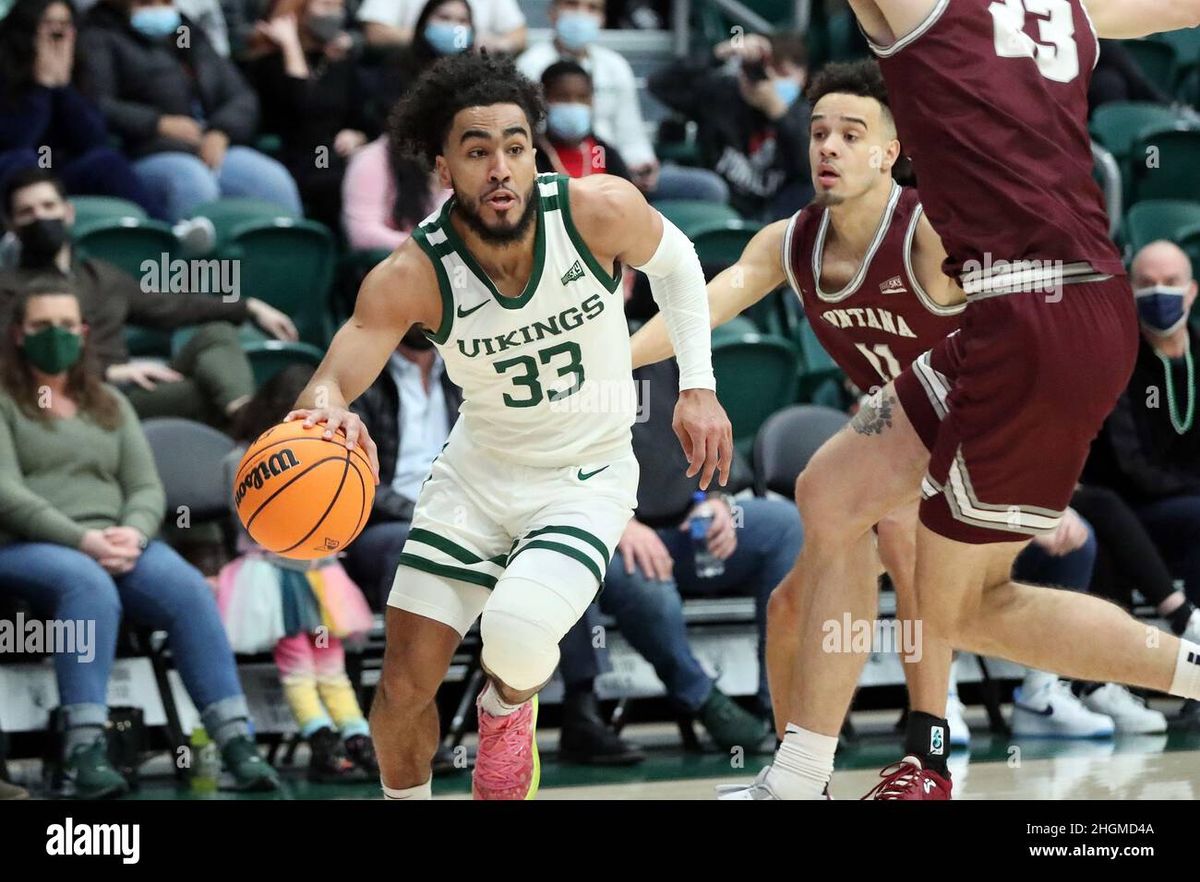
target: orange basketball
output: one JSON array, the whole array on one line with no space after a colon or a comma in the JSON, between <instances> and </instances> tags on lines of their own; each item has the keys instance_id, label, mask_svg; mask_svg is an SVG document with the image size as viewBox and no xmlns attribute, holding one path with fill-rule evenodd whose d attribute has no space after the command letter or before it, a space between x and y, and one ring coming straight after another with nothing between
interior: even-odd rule
<instances>
[{"instance_id":1,"label":"orange basketball","mask_svg":"<svg viewBox=\"0 0 1200 882\"><path fill-rule=\"evenodd\" d=\"M350 543L365 525L374 499L375 490L368 459L359 445L350 451L340 430L331 440L321 437L327 428L321 423L305 429L300 419L281 423L267 430L252 444L239 465L233 488L237 513L253 539L264 548L285 558L312 559L332 555Z\"/></svg>"}]
</instances>

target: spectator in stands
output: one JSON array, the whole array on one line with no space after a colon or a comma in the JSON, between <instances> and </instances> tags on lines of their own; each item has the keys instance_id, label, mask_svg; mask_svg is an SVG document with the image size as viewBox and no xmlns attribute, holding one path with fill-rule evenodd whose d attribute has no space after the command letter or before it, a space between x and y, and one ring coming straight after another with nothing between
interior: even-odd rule
<instances>
[{"instance_id":1,"label":"spectator in stands","mask_svg":"<svg viewBox=\"0 0 1200 882\"><path fill-rule=\"evenodd\" d=\"M390 149L387 137L383 135L355 153L350 159L343 181L342 204L342 226L351 250L384 249L393 250L407 240L413 228L443 203L451 194L450 190L441 188L436 176L417 161Z\"/></svg>"},{"instance_id":2,"label":"spectator in stands","mask_svg":"<svg viewBox=\"0 0 1200 882\"><path fill-rule=\"evenodd\" d=\"M215 51L223 57L229 58L231 54L230 32L222 4L216 0L176 0L175 4L180 13L202 29ZM98 0L74 0L76 10L80 14L84 14L97 4Z\"/></svg>"},{"instance_id":3,"label":"spectator in stands","mask_svg":"<svg viewBox=\"0 0 1200 882\"><path fill-rule=\"evenodd\" d=\"M788 34L769 37L748 35L716 45L711 58L699 63L684 60L650 76L649 90L666 105L698 123L698 138L704 164L716 170L729 185L732 205L747 218L769 222L789 216L809 202L813 194L808 156L810 106L802 93L807 79L807 48L801 35ZM738 61L737 74L727 73L712 62Z\"/></svg>"},{"instance_id":4,"label":"spectator in stands","mask_svg":"<svg viewBox=\"0 0 1200 882\"><path fill-rule=\"evenodd\" d=\"M430 340L418 326L409 330L372 386L350 406L362 420L378 447L380 479L368 523L361 535L347 549L346 568L377 609L385 609L401 551L410 531L413 509L421 487L457 419L462 397L461 390L447 376L443 362Z\"/></svg>"},{"instance_id":5,"label":"spectator in stands","mask_svg":"<svg viewBox=\"0 0 1200 882\"><path fill-rule=\"evenodd\" d=\"M1200 643L1200 610L1175 585L1175 581L1149 533L1129 505L1112 489L1097 485L1080 485L1073 496L1072 506L1093 525L1099 552L1089 591L1129 609L1133 607L1132 593L1135 588L1167 623L1172 634Z\"/></svg>"},{"instance_id":6,"label":"spectator in stands","mask_svg":"<svg viewBox=\"0 0 1200 882\"><path fill-rule=\"evenodd\" d=\"M68 279L81 304L98 368L106 380L121 389L141 416L182 416L222 426L253 392L253 377L237 336L237 326L248 318L277 339L297 340L296 327L285 314L256 298L240 298L232 302L210 293L172 293L140 281L102 260L76 258L69 240L75 211L66 200L61 182L47 171L31 169L11 177L5 189L3 206L8 212L11 227L22 244L19 269L0 271L0 310L5 310L24 288L49 276ZM200 326L168 364L150 360L130 359L125 337L126 323L162 329L179 329ZM7 312L0 313L0 327L7 322Z\"/></svg>"},{"instance_id":7,"label":"spectator in stands","mask_svg":"<svg viewBox=\"0 0 1200 882\"><path fill-rule=\"evenodd\" d=\"M593 134L593 91L591 77L584 68L572 61L560 61L550 65L542 74L541 82L547 104L547 131L537 138L537 169L542 172L556 172L576 178L592 174L612 174L630 180L630 172L617 149Z\"/></svg>"},{"instance_id":8,"label":"spectator in stands","mask_svg":"<svg viewBox=\"0 0 1200 882\"><path fill-rule=\"evenodd\" d=\"M383 62L371 71L375 79L365 112L374 130L385 130L388 115L399 100L404 97L420 75L442 56L474 51L477 43L472 7L464 0L427 0L417 17L411 42L403 46L391 46L384 55Z\"/></svg>"},{"instance_id":9,"label":"spectator in stands","mask_svg":"<svg viewBox=\"0 0 1200 882\"><path fill-rule=\"evenodd\" d=\"M569 60L580 64L592 77L594 88L594 131L597 136L617 148L628 165L633 181L652 199L686 198L725 203L730 193L719 176L706 169L688 168L671 164L660 165L649 140L641 112L636 81L628 61L618 53L597 43L605 15L605 0L553 0L549 15L555 31L554 41L532 46L517 59L518 67L526 77L538 82L546 68L556 61Z\"/></svg>"},{"instance_id":10,"label":"spectator in stands","mask_svg":"<svg viewBox=\"0 0 1200 882\"><path fill-rule=\"evenodd\" d=\"M59 173L68 192L77 195L107 195L134 201L155 217L162 217L163 207L141 183L127 159L109 145L109 138L102 113L74 86L77 74L75 17L71 5L63 0L18 0L0 24L0 184L11 173L22 168L52 167Z\"/></svg>"},{"instance_id":11,"label":"spectator in stands","mask_svg":"<svg viewBox=\"0 0 1200 882\"><path fill-rule=\"evenodd\" d=\"M1130 384L1094 442L1085 478L1115 490L1137 514L1176 579L1183 580L1184 590L1193 603L1200 602L1200 448L1200 427L1196 420L1197 388L1193 357L1200 346L1200 332L1187 322L1199 290L1187 255L1175 244L1163 240L1146 246L1134 259L1131 274L1142 331L1138 358Z\"/></svg>"},{"instance_id":12,"label":"spectator in stands","mask_svg":"<svg viewBox=\"0 0 1200 882\"><path fill-rule=\"evenodd\" d=\"M0 529L0 590L30 603L44 616L94 625L94 646L56 652L54 662L66 728L63 757L67 780L75 797L96 798L125 793L127 782L108 764L104 730L107 721L106 690L122 616L168 633L174 662L210 736L219 746L226 765L243 789L274 790L280 785L275 771L261 759L248 730L249 712L214 599L202 575L155 536L164 515L165 498L151 452L131 405L114 387L102 383L86 364L91 352L79 302L62 278L62 284L32 290L18 298L0 343Z\"/></svg>"},{"instance_id":13,"label":"spectator in stands","mask_svg":"<svg viewBox=\"0 0 1200 882\"><path fill-rule=\"evenodd\" d=\"M283 138L282 160L297 183L311 217L335 229L340 216L341 184L349 157L367 141L363 108L366 99L355 61L343 51L345 16L343 0L274 0L267 21L260 21L251 48L253 78L263 103L265 127Z\"/></svg>"},{"instance_id":14,"label":"spectator in stands","mask_svg":"<svg viewBox=\"0 0 1200 882\"><path fill-rule=\"evenodd\" d=\"M1173 100L1171 96L1164 92L1145 75L1133 57L1119 40L1100 40L1100 55L1089 85L1089 112L1104 104L1116 101L1138 101L1171 104Z\"/></svg>"},{"instance_id":15,"label":"spectator in stands","mask_svg":"<svg viewBox=\"0 0 1200 882\"><path fill-rule=\"evenodd\" d=\"M470 5L474 28L473 40L475 47L494 53L516 53L525 48L527 34L525 18L516 0L466 0ZM364 0L358 12L358 18L363 24L368 45L381 47L410 45L422 31L420 19L427 5L418 0Z\"/></svg>"},{"instance_id":16,"label":"spectator in stands","mask_svg":"<svg viewBox=\"0 0 1200 882\"><path fill-rule=\"evenodd\" d=\"M716 687L689 647L680 598L745 593L755 598L759 670L758 704L763 715L769 714L770 702L764 657L767 602L771 592L791 568L804 540L798 511L790 501L753 498L736 500L716 491L708 496L715 517L708 533L710 551L724 563L724 573L706 578L697 574L688 526L695 513L693 498L699 479L686 477L686 462L678 443L668 444L674 437L672 418L678 392L678 367L673 360L635 370L643 419L633 426L633 445L641 470L637 511L619 542L598 600L601 611L615 617L622 636L653 665L672 702L699 719L715 742L723 748L756 746L768 733L764 720L741 709ZM569 685L573 682L564 659L564 675ZM579 684L590 692L591 683Z\"/></svg>"},{"instance_id":17,"label":"spectator in stands","mask_svg":"<svg viewBox=\"0 0 1200 882\"><path fill-rule=\"evenodd\" d=\"M134 156L134 168L147 187L166 202L166 217L172 221L190 217L196 206L223 196L255 197L300 215L302 208L295 182L282 164L249 146L258 131L259 107L257 98L232 62L218 54L200 28L181 15L170 0L103 0L87 15L80 42L88 84L113 130L124 140L126 152Z\"/></svg>"},{"instance_id":18,"label":"spectator in stands","mask_svg":"<svg viewBox=\"0 0 1200 882\"><path fill-rule=\"evenodd\" d=\"M250 654L272 651L288 705L311 750L308 778L314 782L337 783L377 778L379 772L367 722L346 672L344 639L359 642L374 627L374 619L360 589L349 579L336 556L306 561L289 560L270 553L254 542L242 524L237 520L237 557L223 567L217 580L219 608L234 652ZM267 381L240 413L231 433L240 444L225 458L224 487L235 488L239 466L249 445L283 418L315 373L311 365L291 365ZM295 611L294 617L282 614L285 609Z\"/></svg>"}]
</instances>

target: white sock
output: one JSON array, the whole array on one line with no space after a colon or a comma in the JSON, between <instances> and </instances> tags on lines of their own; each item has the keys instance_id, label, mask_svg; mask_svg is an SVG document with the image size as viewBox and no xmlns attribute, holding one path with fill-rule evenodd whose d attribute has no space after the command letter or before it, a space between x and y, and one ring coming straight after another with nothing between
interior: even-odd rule
<instances>
[{"instance_id":1,"label":"white sock","mask_svg":"<svg viewBox=\"0 0 1200 882\"><path fill-rule=\"evenodd\" d=\"M1027 668L1027 673L1022 685L1022 701L1028 701L1036 693L1054 683L1058 680L1057 675L1047 672Z\"/></svg>"},{"instance_id":2,"label":"white sock","mask_svg":"<svg viewBox=\"0 0 1200 882\"><path fill-rule=\"evenodd\" d=\"M411 788L401 789L390 788L380 781L385 800L431 800L431 778L423 784Z\"/></svg>"},{"instance_id":3,"label":"white sock","mask_svg":"<svg viewBox=\"0 0 1200 882\"><path fill-rule=\"evenodd\" d=\"M489 680L479 698L479 706L491 716L500 717L509 715L520 709L524 704L524 702L514 705L507 704L500 695L493 682Z\"/></svg>"},{"instance_id":4,"label":"white sock","mask_svg":"<svg viewBox=\"0 0 1200 882\"><path fill-rule=\"evenodd\" d=\"M1181 639L1172 683L1168 691L1175 696L1196 700L1200 700L1200 645L1185 639Z\"/></svg>"},{"instance_id":5,"label":"white sock","mask_svg":"<svg viewBox=\"0 0 1200 882\"><path fill-rule=\"evenodd\" d=\"M806 730L790 723L786 727L784 740L776 753L774 761L766 777L766 783L780 799L791 800L821 799L832 774L838 740L837 736L827 736Z\"/></svg>"}]
</instances>

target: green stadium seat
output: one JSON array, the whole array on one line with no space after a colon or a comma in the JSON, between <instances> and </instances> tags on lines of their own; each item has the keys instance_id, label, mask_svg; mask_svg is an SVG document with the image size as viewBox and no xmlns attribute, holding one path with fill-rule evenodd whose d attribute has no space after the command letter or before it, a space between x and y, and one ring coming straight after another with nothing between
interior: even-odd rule
<instances>
[{"instance_id":1,"label":"green stadium seat","mask_svg":"<svg viewBox=\"0 0 1200 882\"><path fill-rule=\"evenodd\" d=\"M1191 262L1194 276L1200 273L1200 224L1199 224L1179 232L1176 243L1185 251Z\"/></svg>"},{"instance_id":2,"label":"green stadium seat","mask_svg":"<svg viewBox=\"0 0 1200 882\"><path fill-rule=\"evenodd\" d=\"M1177 52L1174 46L1168 43L1150 39L1127 40L1122 43L1149 80L1169 94L1173 93L1179 69Z\"/></svg>"},{"instance_id":3,"label":"green stadium seat","mask_svg":"<svg viewBox=\"0 0 1200 882\"><path fill-rule=\"evenodd\" d=\"M319 365L324 356L324 351L313 345L301 342L290 342L275 340L266 340L258 343L249 344L242 346L252 366L256 387L260 387L281 370L293 364Z\"/></svg>"},{"instance_id":4,"label":"green stadium seat","mask_svg":"<svg viewBox=\"0 0 1200 882\"><path fill-rule=\"evenodd\" d=\"M296 214L273 203L255 199L237 197L235 198L224 198L198 206L193 212L193 216L203 216L212 221L216 231L216 248L220 249L238 228L246 223L270 221L280 218L295 220L301 219Z\"/></svg>"},{"instance_id":5,"label":"green stadium seat","mask_svg":"<svg viewBox=\"0 0 1200 882\"><path fill-rule=\"evenodd\" d=\"M1118 102L1106 103L1095 110L1091 118L1090 129L1093 137L1112 153L1119 163L1126 166L1134 147L1141 133L1146 130L1175 124L1178 118L1177 113L1169 107L1149 102Z\"/></svg>"},{"instance_id":6,"label":"green stadium seat","mask_svg":"<svg viewBox=\"0 0 1200 882\"><path fill-rule=\"evenodd\" d=\"M1154 35L1151 40L1169 45L1174 49L1178 70L1175 93L1178 97L1180 83L1200 67L1200 29L1190 28Z\"/></svg>"},{"instance_id":7,"label":"green stadium seat","mask_svg":"<svg viewBox=\"0 0 1200 882\"><path fill-rule=\"evenodd\" d=\"M1126 238L1131 248L1136 252L1151 242L1163 239L1176 241L1181 233L1200 224L1200 201L1168 200L1144 200L1134 205L1127 215L1125 224Z\"/></svg>"},{"instance_id":8,"label":"green stadium seat","mask_svg":"<svg viewBox=\"0 0 1200 882\"><path fill-rule=\"evenodd\" d=\"M75 210L75 230L81 230L101 222L116 221L126 218L141 220L147 219L147 213L138 205L130 201L114 197L96 196L75 196L69 200Z\"/></svg>"},{"instance_id":9,"label":"green stadium seat","mask_svg":"<svg viewBox=\"0 0 1200 882\"><path fill-rule=\"evenodd\" d=\"M1175 126L1143 131L1133 152L1138 161L1131 161L1131 205L1146 199L1181 199L1200 200L1200 130ZM1152 157L1155 161L1152 168L1150 162Z\"/></svg>"},{"instance_id":10,"label":"green stadium seat","mask_svg":"<svg viewBox=\"0 0 1200 882\"><path fill-rule=\"evenodd\" d=\"M172 338L170 332L163 330L126 325L124 329L125 341L131 358L157 358L166 359L170 357L172 350Z\"/></svg>"},{"instance_id":11,"label":"green stadium seat","mask_svg":"<svg viewBox=\"0 0 1200 882\"><path fill-rule=\"evenodd\" d=\"M761 224L752 221L738 220L728 220L709 224L699 224L687 233L694 244L701 263L706 265L727 267L737 262L748 243L762 228Z\"/></svg>"},{"instance_id":12,"label":"green stadium seat","mask_svg":"<svg viewBox=\"0 0 1200 882\"><path fill-rule=\"evenodd\" d=\"M170 227L160 222L129 217L102 221L98 220L83 228L75 227L73 239L78 256L104 260L115 265L140 280L144 274L142 267L144 261L151 260L158 266L166 254L169 261L180 245Z\"/></svg>"},{"instance_id":13,"label":"green stadium seat","mask_svg":"<svg viewBox=\"0 0 1200 882\"><path fill-rule=\"evenodd\" d=\"M330 295L336 261L336 249L333 237L327 228L314 221L279 219L274 221L248 221L238 225L231 235L217 250L217 259L239 260L241 295L258 298L289 314L297 326L302 340L322 346L327 344L333 333L333 319L330 306Z\"/></svg>"},{"instance_id":14,"label":"green stadium seat","mask_svg":"<svg viewBox=\"0 0 1200 882\"><path fill-rule=\"evenodd\" d=\"M790 288L782 287L764 297L743 312L742 316L751 320L760 333L791 339L795 319L788 302L795 297Z\"/></svg>"},{"instance_id":15,"label":"green stadium seat","mask_svg":"<svg viewBox=\"0 0 1200 882\"><path fill-rule=\"evenodd\" d=\"M843 397L842 388L843 373L836 363L819 342L809 322L802 317L794 329L793 339L801 355L798 372L798 396L796 400L801 403L819 403L834 407L841 407Z\"/></svg>"},{"instance_id":16,"label":"green stadium seat","mask_svg":"<svg viewBox=\"0 0 1200 882\"><path fill-rule=\"evenodd\" d=\"M772 414L794 402L796 393L796 367L798 353L794 345L784 338L754 334L748 334L741 337L714 341L712 352L713 365L718 387L722 392L721 400L732 424L735 446L743 456L749 456L759 428Z\"/></svg>"},{"instance_id":17,"label":"green stadium seat","mask_svg":"<svg viewBox=\"0 0 1200 882\"><path fill-rule=\"evenodd\" d=\"M732 208L726 204L696 200L662 200L655 203L655 207L685 233L690 236L693 229L701 229L712 225L741 220L740 215Z\"/></svg>"}]
</instances>

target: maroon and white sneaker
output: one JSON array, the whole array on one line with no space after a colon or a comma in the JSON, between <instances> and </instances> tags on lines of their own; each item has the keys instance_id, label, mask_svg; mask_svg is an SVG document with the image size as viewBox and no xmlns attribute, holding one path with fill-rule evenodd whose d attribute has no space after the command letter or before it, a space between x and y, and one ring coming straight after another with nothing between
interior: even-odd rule
<instances>
[{"instance_id":1,"label":"maroon and white sneaker","mask_svg":"<svg viewBox=\"0 0 1200 882\"><path fill-rule=\"evenodd\" d=\"M931 770L924 769L918 757L909 755L902 760L883 769L879 775L884 779L861 799L866 800L952 800L952 784L950 780Z\"/></svg>"}]
</instances>

